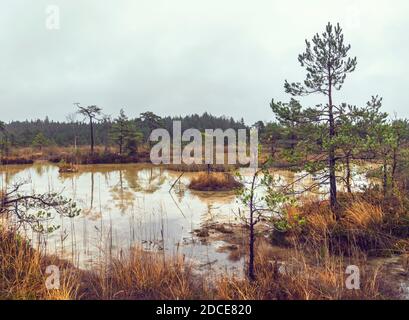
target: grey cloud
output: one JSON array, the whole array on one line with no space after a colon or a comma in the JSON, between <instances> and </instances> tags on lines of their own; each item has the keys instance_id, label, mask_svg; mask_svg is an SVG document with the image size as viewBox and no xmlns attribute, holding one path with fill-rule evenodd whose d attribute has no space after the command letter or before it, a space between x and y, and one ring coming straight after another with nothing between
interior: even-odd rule
<instances>
[{"instance_id":1,"label":"grey cloud","mask_svg":"<svg viewBox=\"0 0 409 320\"><path fill-rule=\"evenodd\" d=\"M297 61L297 56L304 48L304 39L322 31L327 21L340 22L344 29L347 41L352 44L352 54L358 56L358 69L349 78L343 91L337 94L336 101L362 105L373 94L384 95L385 110L403 117L409 117L405 94L409 88L404 76L409 69L407 59L409 53L407 37L409 5L406 1L394 1L393 5L388 1L339 1L331 5L326 1L249 1L133 0L53 0L3 0L0 15L0 36L2 47L0 51L0 106L3 120L41 118L63 119L73 110L72 103L79 101L85 104L99 104L108 114L116 114L123 106L132 117L148 109L162 115L208 112L243 117L250 123L259 119L270 120L272 116L268 106L270 99L289 100L283 89L284 80L302 80L303 72ZM61 30L50 31L45 28L46 10L47 5L58 5L61 16ZM320 102L320 96L303 100L306 104Z\"/></svg>"}]
</instances>

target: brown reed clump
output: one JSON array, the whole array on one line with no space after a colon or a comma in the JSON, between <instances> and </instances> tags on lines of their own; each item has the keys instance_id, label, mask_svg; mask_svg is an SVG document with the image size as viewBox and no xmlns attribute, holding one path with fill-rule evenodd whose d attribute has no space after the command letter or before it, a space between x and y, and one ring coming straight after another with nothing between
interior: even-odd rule
<instances>
[{"instance_id":1,"label":"brown reed clump","mask_svg":"<svg viewBox=\"0 0 409 320\"><path fill-rule=\"evenodd\" d=\"M127 255L120 258L114 259L107 265L100 266L97 271L89 272L84 276L83 281L82 290L80 295L82 299L127 299L125 300L134 299L140 300L155 299L163 300L174 299L197 299L201 298L202 292L202 287L199 279L194 278L190 265L184 258L179 256L171 258L165 257L158 253L147 252L140 248L133 248Z\"/></svg>"},{"instance_id":2,"label":"brown reed clump","mask_svg":"<svg viewBox=\"0 0 409 320\"><path fill-rule=\"evenodd\" d=\"M30 244L17 234L1 229L0 230L0 299L15 300L64 300L75 299L77 295L77 289L79 285L79 272L74 268L65 262L55 257L44 256L39 252L31 248ZM60 289L47 289L46 280L50 275L46 274L46 267L54 264L60 268Z\"/></svg>"},{"instance_id":3,"label":"brown reed clump","mask_svg":"<svg viewBox=\"0 0 409 320\"><path fill-rule=\"evenodd\" d=\"M227 191L237 189L242 186L240 182L236 181L232 175L227 173L205 173L201 172L196 175L191 181L189 185L190 189L201 191Z\"/></svg>"},{"instance_id":4,"label":"brown reed clump","mask_svg":"<svg viewBox=\"0 0 409 320\"><path fill-rule=\"evenodd\" d=\"M215 286L215 299L229 300L233 299L246 300L349 300L354 299L361 300L384 299L396 297L397 291L388 285L383 277L383 273L380 267L369 267L363 258L359 256L347 260L341 256L319 253L323 248L315 248L316 256L307 254L304 250L296 248L288 252L287 257L278 259L274 255L270 245L259 241L256 247L256 281L226 276L219 278ZM346 285L346 267L350 264L358 265L360 269L360 290L350 290Z\"/></svg>"}]
</instances>

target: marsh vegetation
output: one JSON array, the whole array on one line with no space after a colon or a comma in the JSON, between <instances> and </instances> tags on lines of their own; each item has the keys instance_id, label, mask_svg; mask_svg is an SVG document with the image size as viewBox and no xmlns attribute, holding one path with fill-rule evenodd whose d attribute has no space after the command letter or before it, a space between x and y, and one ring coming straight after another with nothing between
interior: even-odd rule
<instances>
[{"instance_id":1,"label":"marsh vegetation","mask_svg":"<svg viewBox=\"0 0 409 320\"><path fill-rule=\"evenodd\" d=\"M341 90L344 83L357 66L357 59L350 55L351 46L345 43L340 25L328 24L323 32L306 41L298 60L307 73L305 79L298 82L284 82L285 91L292 96L288 102L271 101L272 122L255 122L260 138L259 167L251 169L235 165L183 164L151 165L148 159L153 142L148 138L154 129L165 128L172 132L171 121L180 119L184 127L194 127L203 135L206 128L251 129L244 122L225 117L214 117L209 114L162 118L148 110L135 119L129 119L123 109L113 120L99 106L75 104L76 114L86 117L80 122L73 116L65 124L46 120L1 124L0 265L0 299L201 299L387 299L408 297L409 201L409 123L402 119L391 119L382 109L382 98L374 94L363 107L335 101L334 92ZM51 291L44 288L45 267L50 264L57 265L63 273L60 289ZM359 268L360 281L359 288L346 287L347 270L352 266ZM321 94L313 107L304 106L300 97Z\"/></svg>"}]
</instances>

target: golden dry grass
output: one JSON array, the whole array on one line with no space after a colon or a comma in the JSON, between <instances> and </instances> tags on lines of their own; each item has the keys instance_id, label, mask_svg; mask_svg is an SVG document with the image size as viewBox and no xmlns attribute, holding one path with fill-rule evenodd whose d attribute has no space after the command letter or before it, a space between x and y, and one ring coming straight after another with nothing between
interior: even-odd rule
<instances>
[{"instance_id":1,"label":"golden dry grass","mask_svg":"<svg viewBox=\"0 0 409 320\"><path fill-rule=\"evenodd\" d=\"M166 258L160 253L145 252L140 248L133 249L127 255L100 266L92 271L80 271L57 259L42 256L18 237L10 233L3 232L1 236L0 257L0 299L101 299L105 300L120 299L226 299L287 299L380 299L394 296L385 296L385 285L379 267L373 268L367 267L366 261L360 255L347 260L339 256L332 255L325 249L326 254L318 253L323 248L316 248L316 256L307 254L295 244L296 248L288 251L286 256L277 256L271 245L264 240L258 240L256 244L256 280L252 282L246 279L227 276L214 276L212 280L202 275L195 275L190 265L181 257ZM44 268L50 264L58 265L62 271L60 290L46 290ZM361 290L348 290L345 285L345 267L351 263L359 265L361 276Z\"/></svg>"},{"instance_id":2,"label":"golden dry grass","mask_svg":"<svg viewBox=\"0 0 409 320\"><path fill-rule=\"evenodd\" d=\"M16 234L0 229L0 299L19 300L31 300L35 299L44 300L64 300L73 299L76 297L79 284L78 277L78 272L72 267L66 263L54 257L45 257L37 251L32 249L29 244ZM49 275L46 274L46 268L50 265L55 265L59 266L61 274L60 283L60 289L56 289L48 290L46 286L46 280Z\"/></svg>"},{"instance_id":3,"label":"golden dry grass","mask_svg":"<svg viewBox=\"0 0 409 320\"><path fill-rule=\"evenodd\" d=\"M108 265L100 266L97 271L87 273L83 279L83 289L80 295L82 299L185 299L200 298L198 288L200 288L199 282L194 279L191 268L187 262L181 257L166 258L162 255L157 253L146 252L139 248L135 248L130 251L128 255L114 260Z\"/></svg>"},{"instance_id":4,"label":"golden dry grass","mask_svg":"<svg viewBox=\"0 0 409 320\"><path fill-rule=\"evenodd\" d=\"M396 200L380 200L377 196L356 195L341 198L342 207L337 218L331 210L327 201L314 201L306 200L300 205L286 208L289 228L285 233L285 239L299 242L309 249L327 242L332 252L352 255L357 248L370 255L381 255L404 252L409 246L409 217L406 210L401 208L401 203ZM291 219L292 215L299 219ZM303 224L298 223L302 220Z\"/></svg>"},{"instance_id":5,"label":"golden dry grass","mask_svg":"<svg viewBox=\"0 0 409 320\"><path fill-rule=\"evenodd\" d=\"M189 265L182 257L167 258L155 253L145 252L141 249L133 249L128 256L117 259L92 271L82 271L55 257L43 256L39 251L35 250L22 238L11 232L0 231L0 299L13 300L60 300L83 299L185 299L200 298L198 288L201 288L200 281L194 279ZM50 265L57 265L60 271L60 289L47 290L46 283L47 275L46 268Z\"/></svg>"},{"instance_id":6,"label":"golden dry grass","mask_svg":"<svg viewBox=\"0 0 409 320\"><path fill-rule=\"evenodd\" d=\"M291 247L279 253L264 239L257 239L256 244L256 279L253 283L247 279L228 276L216 276L211 279L203 275L194 274L191 266L182 256L166 257L161 253L144 252L141 248L136 248L107 264L101 265L90 271L80 271L69 264L56 258L43 256L40 252L33 250L27 242L14 233L3 230L0 233L0 299L183 299L283 299L287 300L332 299L381 299L397 297L396 290L386 283L383 270L367 263L367 252L373 249L390 249L407 242L407 238L398 239L389 232L389 215L381 204L356 198L346 208L338 219L330 211L326 202L305 201L302 206L287 208L289 225L297 226L289 231ZM47 276L45 272L46 267L51 264L59 266L61 271L61 288L57 290L47 290L45 283ZM350 290L345 287L346 267L351 264L359 266L361 278L361 290ZM306 221L299 227L300 217ZM396 227L396 220L392 220L392 225Z\"/></svg>"},{"instance_id":7,"label":"golden dry grass","mask_svg":"<svg viewBox=\"0 0 409 320\"><path fill-rule=\"evenodd\" d=\"M71 146L64 147L60 146L50 146L44 147L40 150L31 147L17 148L13 148L9 156L4 158L4 163L15 164L20 164L33 163L33 161L44 160L50 161L56 163L63 161L67 163L85 164L108 163L121 163L144 162L149 162L149 148L144 145L138 146L138 150L137 155L130 156L126 155L119 155L117 148L109 146L107 147L99 145L94 147L94 154L90 155L90 146L79 146L75 148Z\"/></svg>"},{"instance_id":8,"label":"golden dry grass","mask_svg":"<svg viewBox=\"0 0 409 320\"><path fill-rule=\"evenodd\" d=\"M78 172L78 167L76 165L69 163L62 162L58 164L59 172L62 173L73 173Z\"/></svg>"},{"instance_id":9,"label":"golden dry grass","mask_svg":"<svg viewBox=\"0 0 409 320\"><path fill-rule=\"evenodd\" d=\"M342 222L347 228L358 228L362 229L371 228L375 228L379 226L383 223L384 215L383 210L379 206L373 205L369 203L358 200L358 201L352 203L351 206L346 209Z\"/></svg>"},{"instance_id":10,"label":"golden dry grass","mask_svg":"<svg viewBox=\"0 0 409 320\"><path fill-rule=\"evenodd\" d=\"M240 182L236 181L232 175L227 173L206 173L200 172L194 177L192 179L189 185L190 189L202 191L224 191L233 190L241 187Z\"/></svg>"},{"instance_id":11,"label":"golden dry grass","mask_svg":"<svg viewBox=\"0 0 409 320\"><path fill-rule=\"evenodd\" d=\"M256 251L256 279L253 283L245 279L222 277L217 281L215 299L229 300L233 299L254 300L318 300L353 299L382 299L387 298L384 294L387 286L381 276L380 268L368 268L360 257L353 259L354 263L359 265L361 276L361 285L360 290L350 290L345 286L346 277L345 270L349 263L341 257L333 255L326 255L313 258L307 256L303 250L293 249L284 260L279 260L274 255L268 244L258 243ZM388 293L393 292L388 289Z\"/></svg>"},{"instance_id":12,"label":"golden dry grass","mask_svg":"<svg viewBox=\"0 0 409 320\"><path fill-rule=\"evenodd\" d=\"M169 170L181 172L208 172L206 171L210 170L213 172L229 172L234 170L238 168L238 166L221 164L214 164L210 166L209 166L205 164L187 164L181 163L183 164L174 164L164 165L165 168Z\"/></svg>"}]
</instances>

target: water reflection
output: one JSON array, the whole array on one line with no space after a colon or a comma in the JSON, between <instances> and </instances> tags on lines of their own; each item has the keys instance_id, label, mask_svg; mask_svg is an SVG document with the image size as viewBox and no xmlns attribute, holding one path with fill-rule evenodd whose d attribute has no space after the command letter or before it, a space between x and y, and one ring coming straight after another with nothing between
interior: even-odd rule
<instances>
[{"instance_id":1,"label":"water reflection","mask_svg":"<svg viewBox=\"0 0 409 320\"><path fill-rule=\"evenodd\" d=\"M82 215L73 219L59 219L54 223L61 226L58 231L39 240L32 234L27 235L37 243L46 243L46 250L72 260L72 262L84 268L89 267L94 263L109 258L134 245L140 245L149 250L162 251L169 254L180 253L202 265L210 265L223 269L227 264L230 268L241 269L244 260L228 260L228 254L217 249L224 243L203 243L194 238L192 231L203 225L219 222L234 222L239 208L235 195L231 192L193 192L186 187L194 173L186 173L174 186L170 194L169 190L181 173L143 164L82 166L78 172L70 174L59 174L57 166L46 163L38 163L32 166L12 166L0 168L0 181L2 186L17 181L29 181L25 187L27 191L44 192L50 191L61 192L64 196L72 198L83 208ZM296 173L284 171L274 171L276 175L284 185L301 177L304 173ZM300 189L313 183L313 178L307 175L293 188ZM355 188L367 183L366 179L356 171L357 177Z\"/></svg>"}]
</instances>

